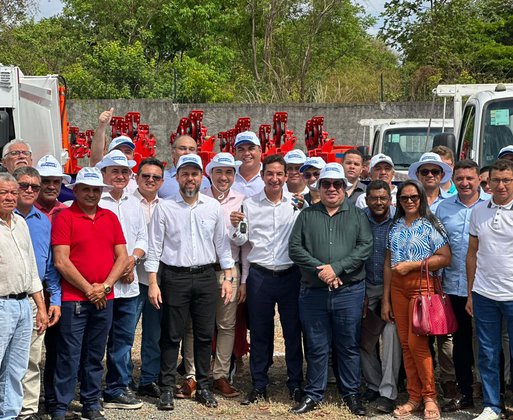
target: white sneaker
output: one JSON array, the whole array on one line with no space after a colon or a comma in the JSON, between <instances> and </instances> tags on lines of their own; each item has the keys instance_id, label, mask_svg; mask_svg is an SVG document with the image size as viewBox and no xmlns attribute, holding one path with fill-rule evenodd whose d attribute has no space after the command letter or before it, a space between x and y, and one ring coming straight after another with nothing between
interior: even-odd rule
<instances>
[{"instance_id":1,"label":"white sneaker","mask_svg":"<svg viewBox=\"0 0 513 420\"><path fill-rule=\"evenodd\" d=\"M493 409L489 407L485 407L481 414L477 417L476 417L472 420L498 420L501 418L500 414L497 414Z\"/></svg>"}]
</instances>

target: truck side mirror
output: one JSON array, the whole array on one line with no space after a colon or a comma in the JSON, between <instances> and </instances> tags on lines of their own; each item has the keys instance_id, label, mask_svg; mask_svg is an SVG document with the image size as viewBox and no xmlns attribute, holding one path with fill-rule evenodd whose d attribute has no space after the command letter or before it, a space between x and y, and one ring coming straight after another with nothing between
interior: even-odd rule
<instances>
[{"instance_id":1,"label":"truck side mirror","mask_svg":"<svg viewBox=\"0 0 513 420\"><path fill-rule=\"evenodd\" d=\"M443 132L445 133L440 133L435 135L433 139L433 148L437 146L444 146L450 148L456 156L456 138L454 134L452 133L447 133Z\"/></svg>"}]
</instances>

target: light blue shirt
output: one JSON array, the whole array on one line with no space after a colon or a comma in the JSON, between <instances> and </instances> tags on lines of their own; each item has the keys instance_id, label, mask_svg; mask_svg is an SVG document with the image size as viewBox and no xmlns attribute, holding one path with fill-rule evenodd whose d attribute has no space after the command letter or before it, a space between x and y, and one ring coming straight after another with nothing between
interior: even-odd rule
<instances>
[{"instance_id":1,"label":"light blue shirt","mask_svg":"<svg viewBox=\"0 0 513 420\"><path fill-rule=\"evenodd\" d=\"M458 195L447 198L440 203L436 211L436 215L444 225L448 233L452 256L451 265L443 270L443 288L446 293L463 297L467 297L466 257L469 239L469 227L472 210L477 203L489 199L489 195L481 191L479 199L472 206L468 207L460 201Z\"/></svg>"},{"instance_id":2,"label":"light blue shirt","mask_svg":"<svg viewBox=\"0 0 513 420\"><path fill-rule=\"evenodd\" d=\"M442 202L446 199L454 196L454 193L446 192L442 189L440 187L440 193L436 200L431 204L430 209L433 214L435 214L437 209L441 202Z\"/></svg>"}]
</instances>

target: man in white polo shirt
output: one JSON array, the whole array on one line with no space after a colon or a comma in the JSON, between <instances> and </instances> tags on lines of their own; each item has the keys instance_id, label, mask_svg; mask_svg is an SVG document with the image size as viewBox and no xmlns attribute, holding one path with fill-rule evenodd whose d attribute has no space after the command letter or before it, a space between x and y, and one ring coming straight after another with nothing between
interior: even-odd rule
<instances>
[{"instance_id":1,"label":"man in white polo shirt","mask_svg":"<svg viewBox=\"0 0 513 420\"><path fill-rule=\"evenodd\" d=\"M248 131L237 134L234 145L235 151L235 159L243 164L239 167L235 177L235 181L232 188L241 193L246 197L250 197L259 193L264 189L264 183L261 176L261 160L262 154L260 140L254 132Z\"/></svg>"},{"instance_id":2,"label":"man in white polo shirt","mask_svg":"<svg viewBox=\"0 0 513 420\"><path fill-rule=\"evenodd\" d=\"M469 244L466 262L468 285L467 312L474 317L479 348L478 357L478 365L482 382L484 411L475 419L482 420L493 420L500 419L501 410L500 379L500 355L502 343L500 318L507 320L510 348L513 354L513 178L513 162L501 158L491 166L489 182L492 193L492 198L477 204L472 211L469 230Z\"/></svg>"}]
</instances>

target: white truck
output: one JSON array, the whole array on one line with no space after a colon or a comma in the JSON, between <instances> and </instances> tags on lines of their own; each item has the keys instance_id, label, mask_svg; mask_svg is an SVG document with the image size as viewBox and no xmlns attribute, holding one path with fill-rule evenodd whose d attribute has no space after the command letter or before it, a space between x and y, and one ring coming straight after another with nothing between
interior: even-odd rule
<instances>
[{"instance_id":1,"label":"white truck","mask_svg":"<svg viewBox=\"0 0 513 420\"><path fill-rule=\"evenodd\" d=\"M65 104L65 99L60 97L62 91L59 87L59 79L58 75L38 76L25 76L18 67L10 66L4 66L0 64L0 152L6 143L15 138L22 139L30 143L33 153L33 159L34 165L44 154L53 154L64 166L68 161L68 151L67 118Z\"/></svg>"},{"instance_id":2,"label":"white truck","mask_svg":"<svg viewBox=\"0 0 513 420\"><path fill-rule=\"evenodd\" d=\"M513 84L458 84L454 85L440 85L432 92L437 96L445 98L453 98L455 135L457 140L456 151L457 159L470 158L477 162L480 167L491 165L496 159L501 148L513 144ZM463 99L468 98L463 107Z\"/></svg>"},{"instance_id":3,"label":"white truck","mask_svg":"<svg viewBox=\"0 0 513 420\"><path fill-rule=\"evenodd\" d=\"M438 134L445 132L453 132L453 121L448 119L364 119L359 121L360 126L364 127L364 144L368 145L372 156L379 153L383 153L391 157L395 165L396 173L396 179L400 180L406 177L410 165L418 160L423 153L431 150L433 143L433 137Z\"/></svg>"}]
</instances>

